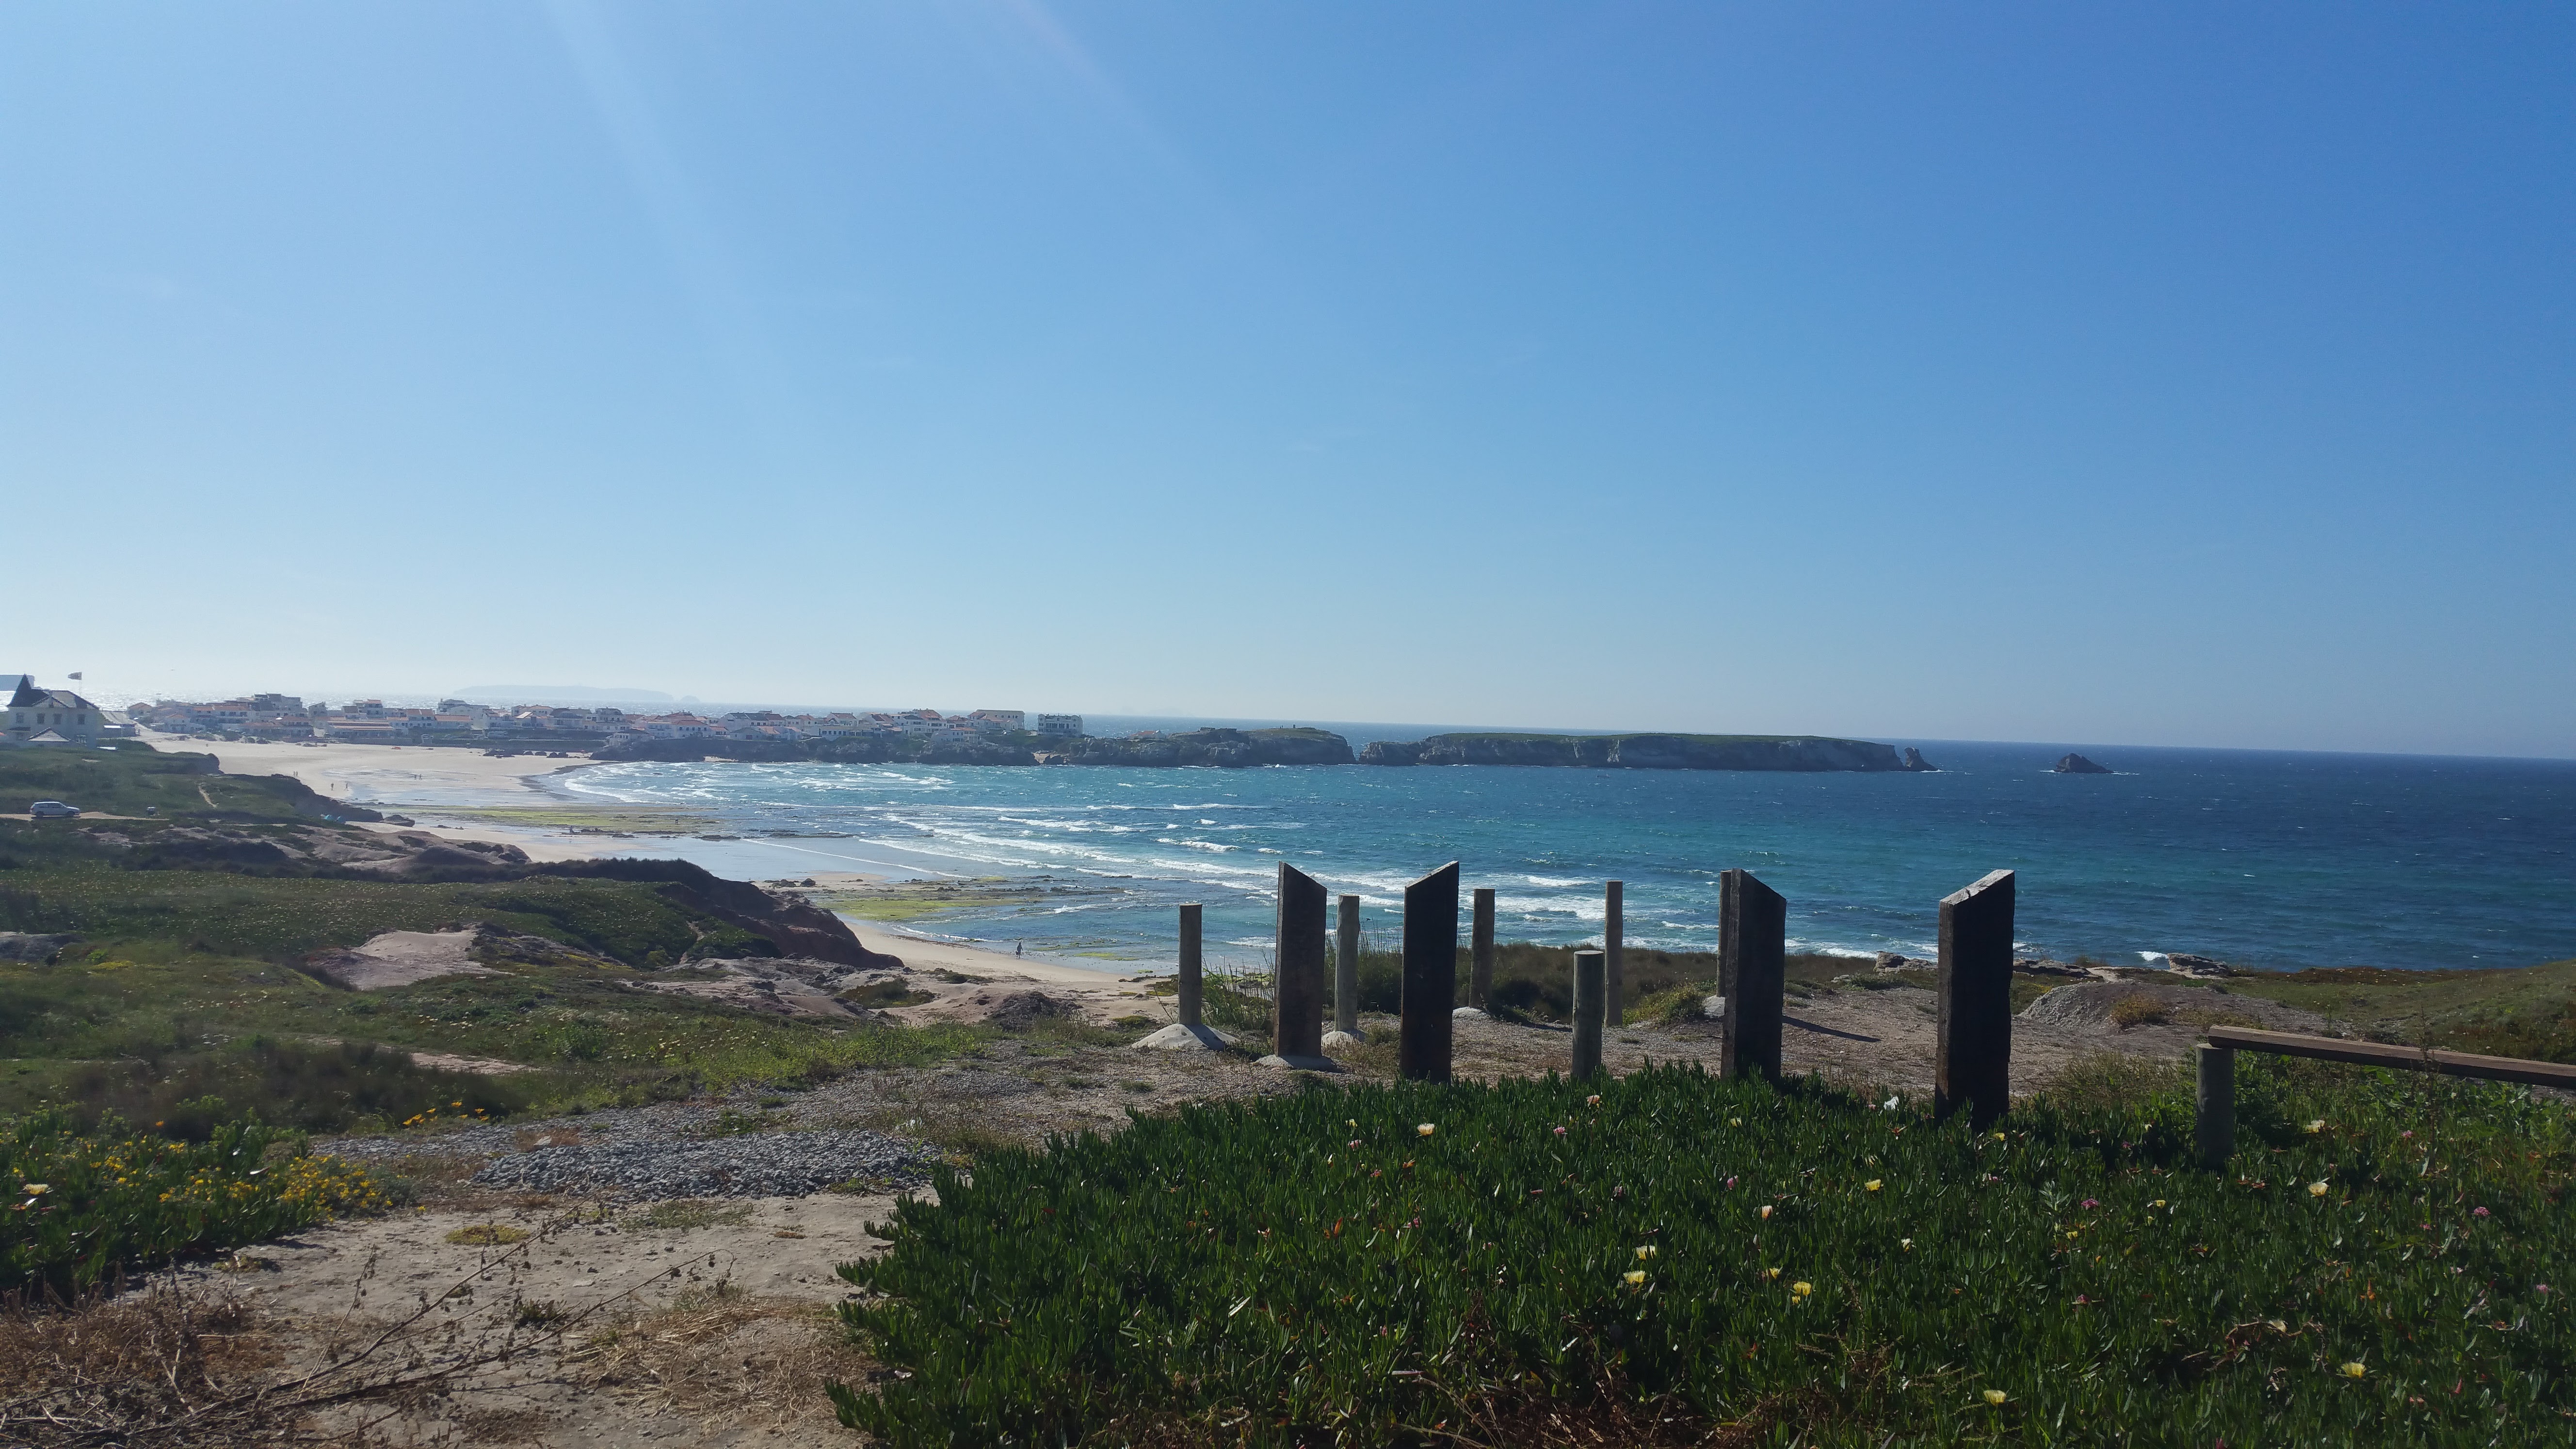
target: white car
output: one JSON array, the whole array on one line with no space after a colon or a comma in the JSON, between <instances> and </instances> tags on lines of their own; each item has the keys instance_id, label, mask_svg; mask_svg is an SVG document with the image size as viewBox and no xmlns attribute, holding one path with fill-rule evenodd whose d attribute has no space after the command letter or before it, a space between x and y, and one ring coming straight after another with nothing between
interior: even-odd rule
<instances>
[{"instance_id":1,"label":"white car","mask_svg":"<svg viewBox=\"0 0 2576 1449\"><path fill-rule=\"evenodd\" d=\"M36 818L65 818L76 817L82 813L79 809L63 802L51 800L33 801L30 807L30 815Z\"/></svg>"}]
</instances>

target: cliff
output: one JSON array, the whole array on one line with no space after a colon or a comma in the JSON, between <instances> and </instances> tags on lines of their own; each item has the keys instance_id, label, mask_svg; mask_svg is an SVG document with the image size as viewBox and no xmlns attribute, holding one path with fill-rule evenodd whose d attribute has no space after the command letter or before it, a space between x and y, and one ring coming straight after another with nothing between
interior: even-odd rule
<instances>
[{"instance_id":1,"label":"cliff","mask_svg":"<svg viewBox=\"0 0 2576 1449\"><path fill-rule=\"evenodd\" d=\"M1246 731L1227 728L1205 728L1188 732L1135 739L1084 738L1067 742L1057 756L1065 763L1077 765L1114 765L1135 767L1305 765L1354 763L1347 739L1327 731L1303 727Z\"/></svg>"},{"instance_id":2,"label":"cliff","mask_svg":"<svg viewBox=\"0 0 2576 1449\"><path fill-rule=\"evenodd\" d=\"M1360 755L1362 765L1510 765L1604 768L1818 772L1823 771L1889 772L1932 769L1917 754L1907 761L1885 744L1829 738L1642 734L1591 736L1490 733L1434 735L1419 742L1374 741Z\"/></svg>"}]
</instances>

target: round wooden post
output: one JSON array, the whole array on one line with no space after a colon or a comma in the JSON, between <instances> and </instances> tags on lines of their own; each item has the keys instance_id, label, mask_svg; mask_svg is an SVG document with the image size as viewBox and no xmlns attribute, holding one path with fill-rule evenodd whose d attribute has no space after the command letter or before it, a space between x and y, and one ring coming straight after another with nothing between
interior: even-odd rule
<instances>
[{"instance_id":1,"label":"round wooden post","mask_svg":"<svg viewBox=\"0 0 2576 1449\"><path fill-rule=\"evenodd\" d=\"M1613 1027L1624 1026L1624 881L1613 880L1606 883L1604 941L1606 1010L1606 1022Z\"/></svg>"},{"instance_id":2,"label":"round wooden post","mask_svg":"<svg viewBox=\"0 0 2576 1449\"><path fill-rule=\"evenodd\" d=\"M1606 984L1606 952L1578 950L1573 956L1573 989L1572 1076L1579 1080L1597 1075L1601 1070Z\"/></svg>"},{"instance_id":3,"label":"round wooden post","mask_svg":"<svg viewBox=\"0 0 2576 1449\"><path fill-rule=\"evenodd\" d=\"M2232 1156L2234 1144L2234 1050L2204 1043L2196 1048L2195 1144L2202 1166L2214 1170L2223 1169Z\"/></svg>"},{"instance_id":4,"label":"round wooden post","mask_svg":"<svg viewBox=\"0 0 2576 1449\"><path fill-rule=\"evenodd\" d=\"M1335 1030L1355 1038L1358 1033L1358 960L1360 945L1361 896L1343 893L1338 899L1338 932L1335 989Z\"/></svg>"}]
</instances>

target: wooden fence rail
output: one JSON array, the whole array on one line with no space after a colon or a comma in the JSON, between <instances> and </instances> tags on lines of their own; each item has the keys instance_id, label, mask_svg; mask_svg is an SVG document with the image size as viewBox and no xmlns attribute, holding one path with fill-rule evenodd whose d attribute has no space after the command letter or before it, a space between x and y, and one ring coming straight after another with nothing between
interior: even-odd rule
<instances>
[{"instance_id":1,"label":"wooden fence rail","mask_svg":"<svg viewBox=\"0 0 2576 1449\"><path fill-rule=\"evenodd\" d=\"M2234 1053L2240 1049L2361 1065L2428 1071L2441 1074L2576 1089L2576 1065L2571 1065L2237 1027L2214 1026L2207 1029L2208 1044L2197 1048L2195 1145L2205 1167L2220 1168L2232 1155L2234 1144Z\"/></svg>"}]
</instances>

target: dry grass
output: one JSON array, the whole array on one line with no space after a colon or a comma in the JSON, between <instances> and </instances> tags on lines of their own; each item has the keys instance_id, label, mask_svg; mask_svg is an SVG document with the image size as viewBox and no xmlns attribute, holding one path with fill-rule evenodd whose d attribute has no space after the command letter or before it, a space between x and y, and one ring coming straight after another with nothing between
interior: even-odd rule
<instances>
[{"instance_id":1,"label":"dry grass","mask_svg":"<svg viewBox=\"0 0 2576 1449\"><path fill-rule=\"evenodd\" d=\"M2112 1004L2108 1014L2111 1021L2122 1030L2139 1026L2164 1024L2171 1019L2167 1004L2153 995L2137 992L2122 997Z\"/></svg>"},{"instance_id":2,"label":"dry grass","mask_svg":"<svg viewBox=\"0 0 2576 1449\"><path fill-rule=\"evenodd\" d=\"M204 1410L234 1397L246 1385L260 1381L283 1360L275 1343L257 1331L249 1306L229 1293L191 1294L157 1283L145 1291L65 1309L13 1302L0 1309L0 1443L35 1446L109 1444L185 1446L280 1442L308 1428L300 1413L251 1411L215 1416L214 1422L192 1423Z\"/></svg>"},{"instance_id":3,"label":"dry grass","mask_svg":"<svg viewBox=\"0 0 2576 1449\"><path fill-rule=\"evenodd\" d=\"M843 1342L838 1321L823 1306L747 1298L721 1285L714 1290L683 1296L669 1308L600 1329L566 1356L566 1364L582 1387L622 1391L660 1410L723 1423L737 1430L784 1429L800 1423L822 1424L831 1421L831 1403L818 1388L825 1379L864 1379L874 1370L871 1360Z\"/></svg>"}]
</instances>

